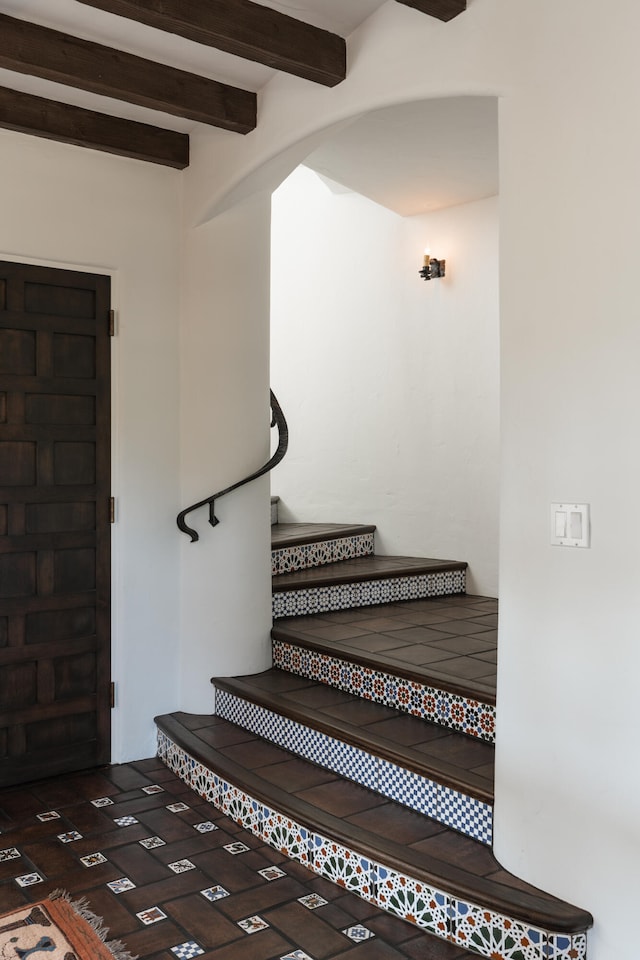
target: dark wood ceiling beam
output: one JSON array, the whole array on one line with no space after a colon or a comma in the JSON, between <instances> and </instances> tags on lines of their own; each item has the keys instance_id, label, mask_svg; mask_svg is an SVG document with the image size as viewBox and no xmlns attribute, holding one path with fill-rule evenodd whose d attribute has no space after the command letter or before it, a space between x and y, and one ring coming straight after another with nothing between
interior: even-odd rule
<instances>
[{"instance_id":1,"label":"dark wood ceiling beam","mask_svg":"<svg viewBox=\"0 0 640 960\"><path fill-rule=\"evenodd\" d=\"M346 41L341 37L249 0L79 0L89 6L148 25L303 78L331 87L344 80L346 73Z\"/></svg>"},{"instance_id":2,"label":"dark wood ceiling beam","mask_svg":"<svg viewBox=\"0 0 640 960\"><path fill-rule=\"evenodd\" d=\"M246 133L254 129L256 124L257 99L255 93L243 90L35 24L0 14L0 67L17 72L80 88L84 90L237 132Z\"/></svg>"},{"instance_id":3,"label":"dark wood ceiling beam","mask_svg":"<svg viewBox=\"0 0 640 960\"><path fill-rule=\"evenodd\" d=\"M446 22L454 18L466 10L467 4L467 0L398 0L396 1Z\"/></svg>"},{"instance_id":4,"label":"dark wood ceiling beam","mask_svg":"<svg viewBox=\"0 0 640 960\"><path fill-rule=\"evenodd\" d=\"M183 170L189 163L189 139L187 135L128 120L105 115L74 106L60 103L0 86L0 127L57 141L81 146L105 152L160 164Z\"/></svg>"}]
</instances>

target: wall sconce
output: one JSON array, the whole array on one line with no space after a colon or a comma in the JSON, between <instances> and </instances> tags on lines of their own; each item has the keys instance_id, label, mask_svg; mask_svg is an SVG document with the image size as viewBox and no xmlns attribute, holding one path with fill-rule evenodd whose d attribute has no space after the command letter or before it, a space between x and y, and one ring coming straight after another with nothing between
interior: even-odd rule
<instances>
[{"instance_id":1,"label":"wall sconce","mask_svg":"<svg viewBox=\"0 0 640 960\"><path fill-rule=\"evenodd\" d=\"M426 281L435 278L445 277L445 260L431 257L428 249L426 249L424 254L423 263L423 267L418 271L420 276Z\"/></svg>"}]
</instances>

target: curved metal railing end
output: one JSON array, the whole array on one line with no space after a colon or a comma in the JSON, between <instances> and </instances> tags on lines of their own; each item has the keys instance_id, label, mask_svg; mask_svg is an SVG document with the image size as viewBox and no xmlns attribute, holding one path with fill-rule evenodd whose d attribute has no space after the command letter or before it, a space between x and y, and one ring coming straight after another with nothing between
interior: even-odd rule
<instances>
[{"instance_id":1,"label":"curved metal railing end","mask_svg":"<svg viewBox=\"0 0 640 960\"><path fill-rule=\"evenodd\" d=\"M279 437L278 447L268 462L259 469L245 478L216 493L211 496L191 505L179 513L177 517L177 527L191 538L191 542L197 542L199 538L199 533L185 522L185 517L192 512L204 506L209 505L209 523L213 528L220 522L215 515L215 501L236 489L270 472L284 457L287 451L289 435L287 423L281 408L274 393L270 389L270 403L272 414L271 427L277 426Z\"/></svg>"}]
</instances>

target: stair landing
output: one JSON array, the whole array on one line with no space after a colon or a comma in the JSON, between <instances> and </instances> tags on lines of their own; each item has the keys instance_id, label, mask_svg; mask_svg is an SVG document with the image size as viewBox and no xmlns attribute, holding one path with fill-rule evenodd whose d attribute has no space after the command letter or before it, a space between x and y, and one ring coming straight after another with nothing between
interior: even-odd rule
<instances>
[{"instance_id":1,"label":"stair landing","mask_svg":"<svg viewBox=\"0 0 640 960\"><path fill-rule=\"evenodd\" d=\"M318 614L311 616L282 618L274 627L273 634L277 639L304 642L367 666L376 667L385 666L407 679L447 684L458 693L495 704L496 682L498 600L479 596L461 595L435 599L426 599Z\"/></svg>"}]
</instances>

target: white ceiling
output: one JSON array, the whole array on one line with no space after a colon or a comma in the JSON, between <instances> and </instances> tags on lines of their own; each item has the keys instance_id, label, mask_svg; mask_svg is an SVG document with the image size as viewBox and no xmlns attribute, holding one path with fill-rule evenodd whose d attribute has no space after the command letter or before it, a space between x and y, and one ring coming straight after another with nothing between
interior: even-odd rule
<instances>
[{"instance_id":1,"label":"white ceiling","mask_svg":"<svg viewBox=\"0 0 640 960\"><path fill-rule=\"evenodd\" d=\"M462 97L417 102L387 108L367 114L339 132L312 153L304 164L323 176L363 195L403 216L411 216L492 196L498 193L498 135L496 98Z\"/></svg>"},{"instance_id":2,"label":"white ceiling","mask_svg":"<svg viewBox=\"0 0 640 960\"><path fill-rule=\"evenodd\" d=\"M112 15L73 0L0 0L0 13L33 22L181 69L249 90L258 91L274 76L272 69L130 20ZM82 91L74 88L0 69L0 85L79 106L188 133L195 126L192 122ZM260 4L346 37L386 0L296 0L288 4L275 0L260 0ZM299 78L299 83L310 83Z\"/></svg>"},{"instance_id":3,"label":"white ceiling","mask_svg":"<svg viewBox=\"0 0 640 960\"><path fill-rule=\"evenodd\" d=\"M497 107L494 98L461 98L401 105L381 110L357 119L314 152L306 162L313 170L405 216L433 210L493 195L498 191L497 137ZM75 0L0 0L0 13L24 19L246 89L258 91L275 75L272 69L96 9ZM0 68L0 85L101 112L188 133L196 126L195 122ZM265 5L345 37L386 1L379 0L259 0ZM407 16L408 7L398 7ZM295 82L305 84L310 82L297 78Z\"/></svg>"}]
</instances>

